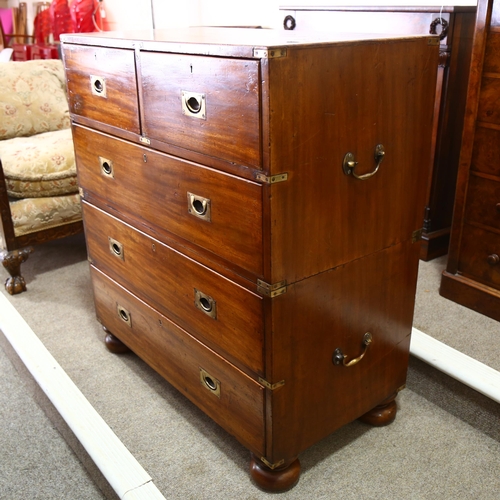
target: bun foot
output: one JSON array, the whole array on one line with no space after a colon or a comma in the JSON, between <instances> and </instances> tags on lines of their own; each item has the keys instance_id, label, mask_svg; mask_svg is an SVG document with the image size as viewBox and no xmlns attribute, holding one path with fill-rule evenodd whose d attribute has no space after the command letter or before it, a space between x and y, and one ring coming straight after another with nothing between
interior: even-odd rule
<instances>
[{"instance_id":1,"label":"bun foot","mask_svg":"<svg viewBox=\"0 0 500 500\"><path fill-rule=\"evenodd\" d=\"M360 417L359 420L370 425L379 427L391 424L395 420L397 411L397 405L395 399L397 394L395 394L365 414Z\"/></svg>"},{"instance_id":2,"label":"bun foot","mask_svg":"<svg viewBox=\"0 0 500 500\"><path fill-rule=\"evenodd\" d=\"M109 351L115 354L123 354L131 351L123 342L122 342L104 327L102 329L106 332L105 341L104 341L106 346Z\"/></svg>"},{"instance_id":3,"label":"bun foot","mask_svg":"<svg viewBox=\"0 0 500 500\"><path fill-rule=\"evenodd\" d=\"M272 469L266 465L259 459L256 456L252 455L250 463L250 473L251 477L257 486L263 490L269 492L282 492L290 489L298 482L301 472L301 468L299 460L295 459L285 465L280 466Z\"/></svg>"}]
</instances>

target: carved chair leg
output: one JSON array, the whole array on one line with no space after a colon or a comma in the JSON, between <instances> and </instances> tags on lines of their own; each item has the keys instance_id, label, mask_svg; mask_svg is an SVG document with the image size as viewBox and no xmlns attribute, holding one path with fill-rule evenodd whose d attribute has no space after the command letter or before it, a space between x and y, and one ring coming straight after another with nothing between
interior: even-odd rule
<instances>
[{"instance_id":1,"label":"carved chair leg","mask_svg":"<svg viewBox=\"0 0 500 500\"><path fill-rule=\"evenodd\" d=\"M8 293L12 295L21 293L27 289L24 277L21 274L21 269L20 271L21 264L25 262L33 251L33 247L27 247L22 249L10 251L4 251L0 256L3 265L10 275L5 282L5 287Z\"/></svg>"}]
</instances>

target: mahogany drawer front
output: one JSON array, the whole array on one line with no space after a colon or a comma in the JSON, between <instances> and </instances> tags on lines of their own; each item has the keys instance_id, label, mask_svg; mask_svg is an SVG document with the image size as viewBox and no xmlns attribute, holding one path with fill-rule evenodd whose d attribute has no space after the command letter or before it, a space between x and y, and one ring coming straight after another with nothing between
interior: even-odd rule
<instances>
[{"instance_id":1,"label":"mahogany drawer front","mask_svg":"<svg viewBox=\"0 0 500 500\"><path fill-rule=\"evenodd\" d=\"M75 45L65 45L64 62L66 71L69 106L71 113L138 134L140 134L140 127L134 51L130 50L96 47L86 47Z\"/></svg>"},{"instance_id":2,"label":"mahogany drawer front","mask_svg":"<svg viewBox=\"0 0 500 500\"><path fill-rule=\"evenodd\" d=\"M262 275L263 260L262 253L263 230L262 215L262 185L182 160L75 125L73 131L79 182L83 189L94 193L123 212L139 220L175 234L257 275ZM198 217L196 210L204 211L204 217Z\"/></svg>"},{"instance_id":3,"label":"mahogany drawer front","mask_svg":"<svg viewBox=\"0 0 500 500\"><path fill-rule=\"evenodd\" d=\"M147 303L236 364L263 377L263 311L262 298L179 253L87 203L83 202L84 217L89 258L93 264Z\"/></svg>"},{"instance_id":4,"label":"mahogany drawer front","mask_svg":"<svg viewBox=\"0 0 500 500\"><path fill-rule=\"evenodd\" d=\"M464 224L462 239L462 244L459 263L459 270L465 276L477 278L483 283L488 284L496 288L500 288L500 233L491 231L487 231L477 227L466 224Z\"/></svg>"},{"instance_id":5,"label":"mahogany drawer front","mask_svg":"<svg viewBox=\"0 0 500 500\"><path fill-rule=\"evenodd\" d=\"M491 128L486 128L478 125L475 132L474 141L473 154L471 164L472 170L500 177L500 163L497 158L500 158L500 130L496 130Z\"/></svg>"},{"instance_id":6,"label":"mahogany drawer front","mask_svg":"<svg viewBox=\"0 0 500 500\"><path fill-rule=\"evenodd\" d=\"M465 219L469 222L477 223L491 227L500 230L500 179L496 181L475 175L470 175L467 197L467 202L465 215Z\"/></svg>"},{"instance_id":7,"label":"mahogany drawer front","mask_svg":"<svg viewBox=\"0 0 500 500\"><path fill-rule=\"evenodd\" d=\"M477 117L478 121L500 125L500 78L483 77L482 82Z\"/></svg>"},{"instance_id":8,"label":"mahogany drawer front","mask_svg":"<svg viewBox=\"0 0 500 500\"><path fill-rule=\"evenodd\" d=\"M500 73L500 33L496 32L489 32L485 52L485 56L483 68L483 72L488 73Z\"/></svg>"},{"instance_id":9,"label":"mahogany drawer front","mask_svg":"<svg viewBox=\"0 0 500 500\"><path fill-rule=\"evenodd\" d=\"M93 267L91 267L97 316L101 323L169 382L214 420L237 438L241 443L260 456L264 455L264 388L163 316Z\"/></svg>"},{"instance_id":10,"label":"mahogany drawer front","mask_svg":"<svg viewBox=\"0 0 500 500\"><path fill-rule=\"evenodd\" d=\"M260 140L260 82L258 61L148 52L140 52L141 83L143 100L143 133L147 138L155 139L232 162L259 167L261 163Z\"/></svg>"}]
</instances>

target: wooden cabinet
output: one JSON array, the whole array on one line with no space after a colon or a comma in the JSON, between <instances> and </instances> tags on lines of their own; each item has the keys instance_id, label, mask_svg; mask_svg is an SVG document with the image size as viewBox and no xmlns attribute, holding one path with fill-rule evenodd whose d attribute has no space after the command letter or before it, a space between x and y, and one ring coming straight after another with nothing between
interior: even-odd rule
<instances>
[{"instance_id":1,"label":"wooden cabinet","mask_svg":"<svg viewBox=\"0 0 500 500\"><path fill-rule=\"evenodd\" d=\"M471 64L466 113L460 158L460 166L450 248L447 265L442 277L440 292L443 296L495 319L500 320L500 165L499 160L500 150L500 1L483 1L479 0Z\"/></svg>"},{"instance_id":2,"label":"wooden cabinet","mask_svg":"<svg viewBox=\"0 0 500 500\"><path fill-rule=\"evenodd\" d=\"M251 475L261 488L278 491L291 487L300 476L299 453L340 427L359 417L375 425L386 425L396 415L395 395L405 385L419 253L419 238L426 187L438 53L437 37L426 36L390 37L380 36L292 37L283 31L203 28L147 33L64 35L63 49L77 163L97 316L107 332L106 343L113 352L129 347L252 452Z\"/></svg>"},{"instance_id":3,"label":"wooden cabinet","mask_svg":"<svg viewBox=\"0 0 500 500\"><path fill-rule=\"evenodd\" d=\"M362 6L302 7L296 6L281 6L284 26L287 30L316 32L321 31L339 32L352 31L365 33L400 34L424 34L432 32L440 35L440 53L434 106L435 116L433 127L433 146L429 160L430 166L423 222L421 258L426 261L447 253L450 235L462 129L463 125L475 14L475 7L400 7Z\"/></svg>"}]
</instances>

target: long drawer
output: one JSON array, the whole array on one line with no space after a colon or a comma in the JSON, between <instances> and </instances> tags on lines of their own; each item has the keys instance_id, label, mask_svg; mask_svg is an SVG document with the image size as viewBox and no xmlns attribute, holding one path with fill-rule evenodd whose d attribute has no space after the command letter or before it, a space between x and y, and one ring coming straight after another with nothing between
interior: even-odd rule
<instances>
[{"instance_id":1,"label":"long drawer","mask_svg":"<svg viewBox=\"0 0 500 500\"><path fill-rule=\"evenodd\" d=\"M84 190L92 192L124 213L140 222L168 231L204 248L252 273L263 276L263 254L262 188L259 184L176 158L76 125L73 130L79 181Z\"/></svg>"},{"instance_id":2,"label":"long drawer","mask_svg":"<svg viewBox=\"0 0 500 500\"><path fill-rule=\"evenodd\" d=\"M173 323L93 267L91 267L97 316L100 322L168 381L214 420L237 438L241 443L259 456L264 455L264 397L265 391L263 387L230 364Z\"/></svg>"},{"instance_id":3,"label":"long drawer","mask_svg":"<svg viewBox=\"0 0 500 500\"><path fill-rule=\"evenodd\" d=\"M127 288L147 303L236 364L261 376L264 372L263 347L263 306L261 297L236 284L156 240L140 232L83 201L83 210L89 259L98 268Z\"/></svg>"}]
</instances>

